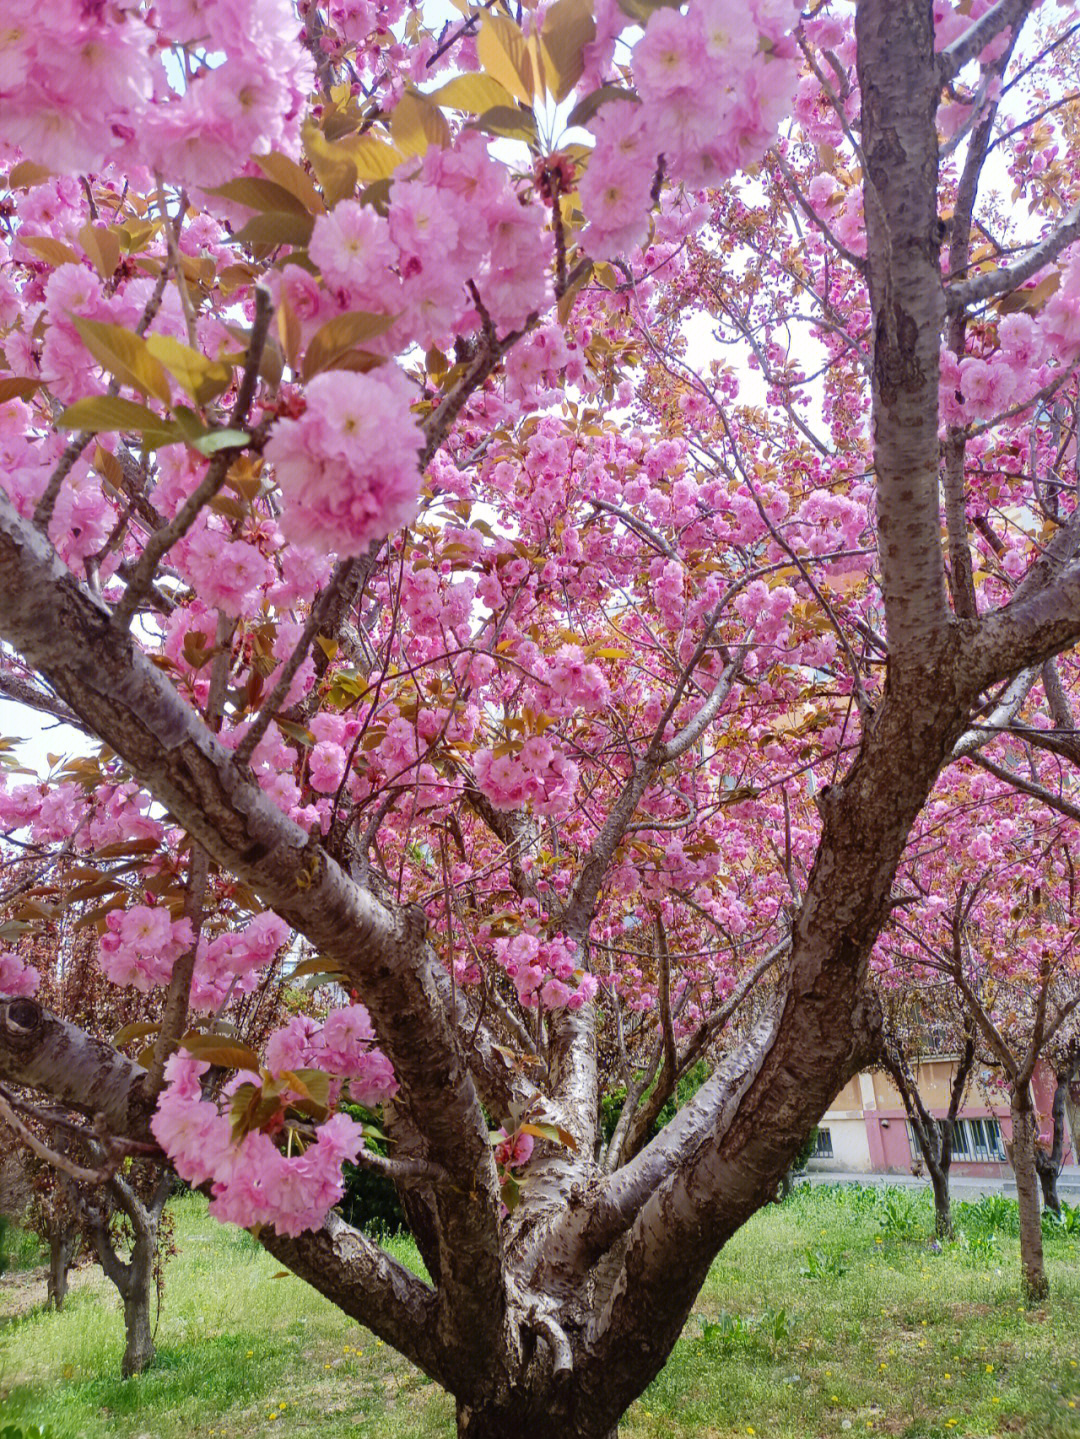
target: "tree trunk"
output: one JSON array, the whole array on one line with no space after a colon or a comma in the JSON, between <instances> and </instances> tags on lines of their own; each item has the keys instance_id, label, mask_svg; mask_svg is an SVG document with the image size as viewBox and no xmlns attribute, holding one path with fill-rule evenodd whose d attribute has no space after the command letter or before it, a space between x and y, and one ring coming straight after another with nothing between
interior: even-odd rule
<instances>
[{"instance_id":1,"label":"tree trunk","mask_svg":"<svg viewBox=\"0 0 1080 1439\"><path fill-rule=\"evenodd\" d=\"M954 1236L949 1185L949 1168L937 1164L929 1167L929 1171L933 1190L935 1209L935 1231L938 1238L944 1240L951 1240Z\"/></svg>"},{"instance_id":2,"label":"tree trunk","mask_svg":"<svg viewBox=\"0 0 1080 1439\"><path fill-rule=\"evenodd\" d=\"M134 1253L130 1266L130 1281L123 1295L126 1344L121 1366L122 1377L127 1378L142 1372L153 1360L155 1352L150 1314L153 1285L153 1248L141 1258Z\"/></svg>"},{"instance_id":3,"label":"tree trunk","mask_svg":"<svg viewBox=\"0 0 1080 1439\"><path fill-rule=\"evenodd\" d=\"M1060 1218L1061 1212L1061 1204L1057 1189L1058 1170L1041 1155L1037 1155L1037 1175L1042 1191L1043 1204Z\"/></svg>"},{"instance_id":4,"label":"tree trunk","mask_svg":"<svg viewBox=\"0 0 1080 1439\"><path fill-rule=\"evenodd\" d=\"M1036 1120L1029 1094L1013 1097L1011 1113L1012 1123L1011 1157L1018 1191L1021 1261L1025 1296L1032 1301L1044 1299L1048 1293L1048 1284L1045 1272L1035 1154Z\"/></svg>"},{"instance_id":5,"label":"tree trunk","mask_svg":"<svg viewBox=\"0 0 1080 1439\"><path fill-rule=\"evenodd\" d=\"M50 1253L47 1286L46 1307L52 1306L58 1311L62 1310L68 1287L68 1274L75 1250L76 1236L73 1228L68 1224L60 1222L50 1225L48 1233Z\"/></svg>"},{"instance_id":6,"label":"tree trunk","mask_svg":"<svg viewBox=\"0 0 1080 1439\"><path fill-rule=\"evenodd\" d=\"M1060 1217L1061 1205L1057 1190L1057 1183L1064 1160L1067 1094L1068 1090L1068 1077L1064 1072L1058 1076L1052 1106L1052 1132L1051 1147L1048 1151L1039 1146L1036 1150L1036 1165L1038 1178L1042 1188L1044 1204Z\"/></svg>"},{"instance_id":7,"label":"tree trunk","mask_svg":"<svg viewBox=\"0 0 1080 1439\"><path fill-rule=\"evenodd\" d=\"M571 1419L557 1419L558 1405L552 1404L552 1412L531 1422L522 1411L501 1404L495 1409L481 1409L458 1403L457 1430L458 1439L618 1439L618 1425L608 1428L597 1428L584 1424L577 1424Z\"/></svg>"}]
</instances>

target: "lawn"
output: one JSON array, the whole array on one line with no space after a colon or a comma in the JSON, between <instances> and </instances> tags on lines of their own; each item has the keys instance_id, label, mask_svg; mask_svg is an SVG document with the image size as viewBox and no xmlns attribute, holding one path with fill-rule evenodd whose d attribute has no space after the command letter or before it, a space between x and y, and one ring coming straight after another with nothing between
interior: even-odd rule
<instances>
[{"instance_id":1,"label":"lawn","mask_svg":"<svg viewBox=\"0 0 1080 1439\"><path fill-rule=\"evenodd\" d=\"M916 1439L980 1436L1080 1439L1080 1233L1051 1235L1046 1244L1053 1299L1045 1308L1026 1309L1020 1302L1014 1207L999 1199L961 1208L964 1238L938 1252L930 1245L931 1205L898 1191L799 1190L785 1205L758 1214L720 1255L668 1366L623 1421L625 1438L792 1439L873 1432ZM121 1321L115 1292L89 1270L60 1316L32 1309L12 1318L14 1290L0 1287L0 1425L43 1425L50 1439L353 1439L450 1439L453 1406L435 1385L274 1263L244 1232L215 1225L197 1196L176 1202L178 1256L169 1264L155 1368L136 1380L120 1381ZM415 1265L412 1246L400 1241L395 1250Z\"/></svg>"}]
</instances>

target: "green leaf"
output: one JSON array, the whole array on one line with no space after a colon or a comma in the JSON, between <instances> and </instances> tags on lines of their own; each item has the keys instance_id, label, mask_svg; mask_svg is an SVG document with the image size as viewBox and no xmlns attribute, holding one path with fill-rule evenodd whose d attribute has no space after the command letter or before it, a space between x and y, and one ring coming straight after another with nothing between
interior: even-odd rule
<instances>
[{"instance_id":1,"label":"green leaf","mask_svg":"<svg viewBox=\"0 0 1080 1439\"><path fill-rule=\"evenodd\" d=\"M500 106L513 108L513 97L499 81L487 74L481 72L457 75L431 94L429 98L446 107L471 113L480 114L491 108Z\"/></svg>"},{"instance_id":2,"label":"green leaf","mask_svg":"<svg viewBox=\"0 0 1080 1439\"><path fill-rule=\"evenodd\" d=\"M595 117L602 105L612 101L621 100L641 103L635 91L616 85L603 85L585 96L573 109L567 119L567 127L583 126Z\"/></svg>"},{"instance_id":3,"label":"green leaf","mask_svg":"<svg viewBox=\"0 0 1080 1439\"><path fill-rule=\"evenodd\" d=\"M506 17L489 15L483 20L477 41L477 53L484 70L514 96L528 105L536 94L537 84L526 40L518 26Z\"/></svg>"},{"instance_id":4,"label":"green leaf","mask_svg":"<svg viewBox=\"0 0 1080 1439\"><path fill-rule=\"evenodd\" d=\"M314 226L314 217L309 214L290 211L268 211L255 216L238 232L232 236L233 243L274 248L284 244L296 247L306 246L311 238Z\"/></svg>"},{"instance_id":5,"label":"green leaf","mask_svg":"<svg viewBox=\"0 0 1080 1439\"><path fill-rule=\"evenodd\" d=\"M577 1145L569 1131L556 1124L545 1122L530 1122L519 1125L519 1132L554 1143L559 1144L573 1151L577 1151Z\"/></svg>"},{"instance_id":6,"label":"green leaf","mask_svg":"<svg viewBox=\"0 0 1080 1439\"><path fill-rule=\"evenodd\" d=\"M486 133L523 140L530 143L536 143L538 139L538 132L535 118L531 110L501 107L494 107L481 115L471 126Z\"/></svg>"},{"instance_id":7,"label":"green leaf","mask_svg":"<svg viewBox=\"0 0 1080 1439\"><path fill-rule=\"evenodd\" d=\"M166 372L161 363L150 352L145 341L133 332L117 325L71 316L72 321L87 348L101 366L123 383L167 404L171 403L171 389Z\"/></svg>"},{"instance_id":8,"label":"green leaf","mask_svg":"<svg viewBox=\"0 0 1080 1439\"><path fill-rule=\"evenodd\" d=\"M555 75L549 78L549 86L558 102L567 97L581 76L584 67L583 48L595 39L596 25L592 10L591 0L557 0L546 12L541 33L543 52Z\"/></svg>"},{"instance_id":9,"label":"green leaf","mask_svg":"<svg viewBox=\"0 0 1080 1439\"><path fill-rule=\"evenodd\" d=\"M682 0L618 0L619 7L622 12L641 25L645 25L653 13L660 8L679 8Z\"/></svg>"},{"instance_id":10,"label":"green leaf","mask_svg":"<svg viewBox=\"0 0 1080 1439\"><path fill-rule=\"evenodd\" d=\"M446 120L436 104L426 97L408 90L391 112L389 123L391 136L397 149L405 156L422 156L432 144L444 149L450 142L450 131Z\"/></svg>"},{"instance_id":11,"label":"green leaf","mask_svg":"<svg viewBox=\"0 0 1080 1439\"><path fill-rule=\"evenodd\" d=\"M27 377L6 375L0 377L0 405L12 399L28 400L40 386L40 382Z\"/></svg>"},{"instance_id":12,"label":"green leaf","mask_svg":"<svg viewBox=\"0 0 1080 1439\"><path fill-rule=\"evenodd\" d=\"M502 1181L501 1192L501 1198L508 1211L513 1213L520 1201L521 1195L521 1185L513 1176L508 1176Z\"/></svg>"},{"instance_id":13,"label":"green leaf","mask_svg":"<svg viewBox=\"0 0 1080 1439\"><path fill-rule=\"evenodd\" d=\"M189 445L203 455L209 457L223 450L233 448L240 449L250 442L251 436L247 431L232 429L223 429L209 432L196 438L188 440Z\"/></svg>"},{"instance_id":14,"label":"green leaf","mask_svg":"<svg viewBox=\"0 0 1080 1439\"><path fill-rule=\"evenodd\" d=\"M145 448L151 449L177 441L181 437L178 427L147 408L134 402L113 396L96 396L78 400L64 410L55 422L58 428L95 432L120 431L140 434Z\"/></svg>"},{"instance_id":15,"label":"green leaf","mask_svg":"<svg viewBox=\"0 0 1080 1439\"><path fill-rule=\"evenodd\" d=\"M347 352L385 333L394 323L395 315L377 314L361 311L352 311L329 320L316 331L306 349L302 369L302 376L305 381L326 370L339 367L336 363Z\"/></svg>"},{"instance_id":16,"label":"green leaf","mask_svg":"<svg viewBox=\"0 0 1080 1439\"><path fill-rule=\"evenodd\" d=\"M271 152L265 155L253 155L253 159L266 176L299 200L309 212L316 215L324 212L325 207L309 175L293 160L278 152Z\"/></svg>"},{"instance_id":17,"label":"green leaf","mask_svg":"<svg viewBox=\"0 0 1080 1439\"><path fill-rule=\"evenodd\" d=\"M258 1056L247 1046L221 1035L209 1034L184 1036L183 1047L197 1059L220 1067L259 1072L260 1064Z\"/></svg>"},{"instance_id":18,"label":"green leaf","mask_svg":"<svg viewBox=\"0 0 1080 1439\"><path fill-rule=\"evenodd\" d=\"M206 191L211 194L260 212L270 212L287 213L305 217L310 213L309 209L297 195L271 178L242 176Z\"/></svg>"},{"instance_id":19,"label":"green leaf","mask_svg":"<svg viewBox=\"0 0 1080 1439\"><path fill-rule=\"evenodd\" d=\"M112 1044L119 1048L134 1039L139 1039L159 1032L161 1027L160 1023L139 1022L123 1026L113 1037Z\"/></svg>"},{"instance_id":20,"label":"green leaf","mask_svg":"<svg viewBox=\"0 0 1080 1439\"><path fill-rule=\"evenodd\" d=\"M148 352L165 366L188 394L199 404L206 404L227 389L232 381L233 368L224 362L211 360L196 350L168 336L153 334L146 341Z\"/></svg>"}]
</instances>

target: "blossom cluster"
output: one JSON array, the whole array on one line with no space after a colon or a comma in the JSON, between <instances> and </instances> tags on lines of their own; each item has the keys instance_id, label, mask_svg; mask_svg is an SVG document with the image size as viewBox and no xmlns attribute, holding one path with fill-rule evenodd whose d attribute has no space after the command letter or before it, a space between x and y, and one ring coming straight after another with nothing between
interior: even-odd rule
<instances>
[{"instance_id":1,"label":"blossom cluster","mask_svg":"<svg viewBox=\"0 0 1080 1439\"><path fill-rule=\"evenodd\" d=\"M715 184L762 155L790 104L795 89L797 49L789 33L799 8L787 0L698 0L684 12L670 8L654 9L633 52L634 79L641 106L626 100L608 102L591 126L596 142L580 192L589 224L584 240L593 255L621 252L641 243L646 237L660 155L667 173L692 186Z\"/></svg>"},{"instance_id":2,"label":"blossom cluster","mask_svg":"<svg viewBox=\"0 0 1080 1439\"><path fill-rule=\"evenodd\" d=\"M313 1142L300 1152L284 1155L267 1132L255 1129L235 1140L231 1120L214 1102L203 1098L200 1079L211 1066L182 1050L168 1059L165 1073L167 1082L150 1127L182 1178L195 1185L212 1181L211 1212L219 1219L247 1227L269 1223L280 1233L291 1236L318 1227L345 1190L341 1164L355 1161L363 1145L362 1126L344 1113L337 1113L318 1126ZM241 1074L230 1088L253 1077Z\"/></svg>"},{"instance_id":3,"label":"blossom cluster","mask_svg":"<svg viewBox=\"0 0 1080 1439\"><path fill-rule=\"evenodd\" d=\"M298 150L301 110L312 87L313 65L298 40L297 18L290 0L159 0L152 8L127 4L107 6L60 0L43 7L26 0L9 0L0 39L0 106L4 115L3 146L50 168L66 172L96 171L115 158L167 174L171 180L193 186L215 185L229 178L235 158L259 150ZM179 51L185 54L187 74L182 92L176 85L177 66L167 71L163 59Z\"/></svg>"},{"instance_id":4,"label":"blossom cluster","mask_svg":"<svg viewBox=\"0 0 1080 1439\"><path fill-rule=\"evenodd\" d=\"M287 1025L270 1036L266 1046L266 1061L274 1073L301 1068L317 1068L349 1081L349 1092L354 1102L372 1107L392 1098L398 1088L389 1060L375 1045L375 1037L367 1010L361 1003L332 1011L322 1023L304 1015L295 1016Z\"/></svg>"},{"instance_id":5,"label":"blossom cluster","mask_svg":"<svg viewBox=\"0 0 1080 1439\"><path fill-rule=\"evenodd\" d=\"M106 930L99 943L99 963L109 981L145 992L168 985L175 962L193 944L192 922L186 917L175 919L164 905L137 904L123 910L113 909L106 916ZM258 971L265 967L286 942L291 932L283 920L266 910L241 929L228 929L211 940L204 935L198 941L190 1002L196 1010L215 1010L230 993L247 993L256 985Z\"/></svg>"},{"instance_id":6,"label":"blossom cluster","mask_svg":"<svg viewBox=\"0 0 1080 1439\"><path fill-rule=\"evenodd\" d=\"M477 750L474 757L474 767L477 786L497 810L516 809L529 804L538 815L555 816L567 813L572 804L579 777L579 767L544 736L534 735L525 740L521 747L501 746L496 750L486 746Z\"/></svg>"},{"instance_id":7,"label":"blossom cluster","mask_svg":"<svg viewBox=\"0 0 1080 1439\"><path fill-rule=\"evenodd\" d=\"M565 1008L576 1010L594 998L598 986L594 976L580 968L575 943L559 935L547 941L525 930L511 939L499 937L494 944L496 960L514 984L519 1000L525 1007L552 1010Z\"/></svg>"},{"instance_id":8,"label":"blossom cluster","mask_svg":"<svg viewBox=\"0 0 1080 1439\"><path fill-rule=\"evenodd\" d=\"M415 394L403 372L393 363L366 374L335 370L316 376L305 389L305 409L299 417L280 420L265 450L285 500L282 529L289 540L345 555L359 555L371 542L410 522L415 515L420 485L418 454L423 438L410 408Z\"/></svg>"},{"instance_id":9,"label":"blossom cluster","mask_svg":"<svg viewBox=\"0 0 1080 1439\"><path fill-rule=\"evenodd\" d=\"M0 954L0 998L16 998L33 996L39 988L41 977L37 969L27 964L14 950L2 950Z\"/></svg>"}]
</instances>

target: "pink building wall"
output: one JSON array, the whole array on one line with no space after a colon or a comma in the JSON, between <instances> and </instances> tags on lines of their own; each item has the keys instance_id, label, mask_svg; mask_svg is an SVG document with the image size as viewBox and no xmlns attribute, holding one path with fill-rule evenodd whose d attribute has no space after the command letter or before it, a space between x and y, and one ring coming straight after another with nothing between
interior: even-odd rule
<instances>
[{"instance_id":1,"label":"pink building wall","mask_svg":"<svg viewBox=\"0 0 1080 1439\"><path fill-rule=\"evenodd\" d=\"M857 1081L872 1172L909 1173L914 1165L908 1135L906 1113L893 1086L881 1076L861 1075ZM964 1105L959 1114L961 1120L997 1119L1004 1141L1011 1141L1011 1121L1007 1100L988 1108L980 1088L974 1088L968 1092L972 1102ZM1054 1075L1045 1065L1039 1065L1032 1086L1042 1131L1048 1129L1055 1083ZM1011 1167L1007 1161L968 1160L954 1155L953 1168L957 1175L1005 1178L1011 1176ZM920 1088L931 1114L938 1118L945 1118L947 1106L933 1104L933 1098L942 1098L940 1074L935 1085ZM1076 1163L1066 1128L1065 1141L1065 1163ZM856 1090L854 1085L845 1106L850 1106ZM830 1117L826 1114L821 1125L828 1127ZM936 1061L935 1068L941 1069L941 1061ZM851 1115L851 1106L844 1111Z\"/></svg>"}]
</instances>

